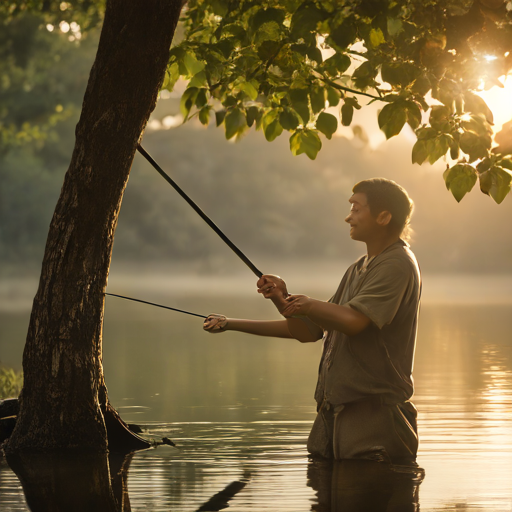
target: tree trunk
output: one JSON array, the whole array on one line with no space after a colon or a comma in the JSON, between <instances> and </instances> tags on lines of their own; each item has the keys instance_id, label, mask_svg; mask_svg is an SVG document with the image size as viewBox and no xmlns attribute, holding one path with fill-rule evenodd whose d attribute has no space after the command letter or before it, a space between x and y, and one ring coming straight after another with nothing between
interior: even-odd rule
<instances>
[{"instance_id":1,"label":"tree trunk","mask_svg":"<svg viewBox=\"0 0 512 512\"><path fill-rule=\"evenodd\" d=\"M108 0L96 59L92 68L76 133L76 142L71 161L49 230L38 290L34 301L23 359L24 385L20 398L20 410L16 427L6 446L8 452L72 449L107 451L106 427L102 411L107 410L108 402L102 367L102 328L105 292L116 225L123 195L138 142L156 102L158 92L164 76L170 46L181 8L181 0Z\"/></svg>"}]
</instances>

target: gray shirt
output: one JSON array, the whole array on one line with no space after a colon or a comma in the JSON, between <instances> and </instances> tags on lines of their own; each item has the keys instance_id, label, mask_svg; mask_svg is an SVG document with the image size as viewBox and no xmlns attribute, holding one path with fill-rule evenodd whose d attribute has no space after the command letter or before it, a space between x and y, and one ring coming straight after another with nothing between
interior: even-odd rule
<instances>
[{"instance_id":1,"label":"gray shirt","mask_svg":"<svg viewBox=\"0 0 512 512\"><path fill-rule=\"evenodd\" d=\"M350 337L336 330L324 332L324 346L315 398L318 403L326 401L334 405L349 403L376 395L385 403L399 403L409 399L414 392L412 374L421 288L420 271L414 255L405 242L400 240L387 248L368 263L364 256L350 266L330 302L351 307L364 314L371 320L371 324L359 334Z\"/></svg>"}]
</instances>

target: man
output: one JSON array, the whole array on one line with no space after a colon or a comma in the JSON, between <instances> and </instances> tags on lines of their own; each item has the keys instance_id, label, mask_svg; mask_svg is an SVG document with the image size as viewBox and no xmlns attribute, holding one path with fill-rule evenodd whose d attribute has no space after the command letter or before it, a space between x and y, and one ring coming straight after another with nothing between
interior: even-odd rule
<instances>
[{"instance_id":1,"label":"man","mask_svg":"<svg viewBox=\"0 0 512 512\"><path fill-rule=\"evenodd\" d=\"M308 440L308 449L311 454L336 459L368 459L403 464L414 464L418 446L415 408L409 400L413 393L412 372L421 289L420 271L414 255L405 241L414 204L405 190L393 181L376 178L355 184L350 200L351 210L345 221L350 224L350 238L366 243L367 253L350 266L334 296L327 302L300 295L288 295L285 282L277 276L264 275L257 283L259 293L272 300L285 319L274 321L258 321L227 318L221 315L211 315L205 320L204 329L212 333L234 330L258 335L291 338L304 342L313 342L323 337L324 345L315 397L318 413Z\"/></svg>"}]
</instances>

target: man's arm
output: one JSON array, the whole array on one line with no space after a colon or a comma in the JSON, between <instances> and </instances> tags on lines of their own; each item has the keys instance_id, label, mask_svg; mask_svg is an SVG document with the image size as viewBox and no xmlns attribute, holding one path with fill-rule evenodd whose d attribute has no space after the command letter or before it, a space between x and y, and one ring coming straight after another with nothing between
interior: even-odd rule
<instances>
[{"instance_id":1,"label":"man's arm","mask_svg":"<svg viewBox=\"0 0 512 512\"><path fill-rule=\"evenodd\" d=\"M349 336L353 336L361 332L368 327L371 321L367 316L348 306L343 306L327 302L316 300L303 295L291 295L286 300L288 304L282 311L283 316L288 317L296 315L303 315L316 324L327 330L337 330Z\"/></svg>"},{"instance_id":2,"label":"man's arm","mask_svg":"<svg viewBox=\"0 0 512 512\"><path fill-rule=\"evenodd\" d=\"M218 333L228 331L236 331L261 336L285 338L293 338L303 342L311 342L319 339L316 334L311 332L305 323L296 319L292 319L292 324L297 324L292 332L289 328L290 322L288 319L271 321L253 320L228 318L222 315L211 314L204 322L203 328L208 332L213 333Z\"/></svg>"},{"instance_id":3,"label":"man's arm","mask_svg":"<svg viewBox=\"0 0 512 512\"><path fill-rule=\"evenodd\" d=\"M264 275L257 281L258 292L268 299L272 301L281 314L288 304L286 300L290 295L287 290L286 282L276 275ZM288 329L292 337L304 343L317 341L323 337L323 330L319 325L315 325L314 321L305 319L287 318Z\"/></svg>"}]
</instances>

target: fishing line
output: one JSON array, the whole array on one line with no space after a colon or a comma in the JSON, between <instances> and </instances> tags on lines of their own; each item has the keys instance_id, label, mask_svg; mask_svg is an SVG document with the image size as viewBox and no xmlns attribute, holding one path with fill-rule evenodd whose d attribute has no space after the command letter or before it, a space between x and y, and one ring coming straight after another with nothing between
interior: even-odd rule
<instances>
[{"instance_id":1,"label":"fishing line","mask_svg":"<svg viewBox=\"0 0 512 512\"><path fill-rule=\"evenodd\" d=\"M249 259L220 229L201 209L178 185L154 160L139 143L137 149L155 169L187 202L200 216L235 253L251 270L258 278L261 278L263 274Z\"/></svg>"},{"instance_id":2,"label":"fishing line","mask_svg":"<svg viewBox=\"0 0 512 512\"><path fill-rule=\"evenodd\" d=\"M206 319L207 316L179 309L166 306L159 304L141 300L139 299L129 297L105 292L105 295L116 297L137 302L146 304L166 309L198 317Z\"/></svg>"}]
</instances>

